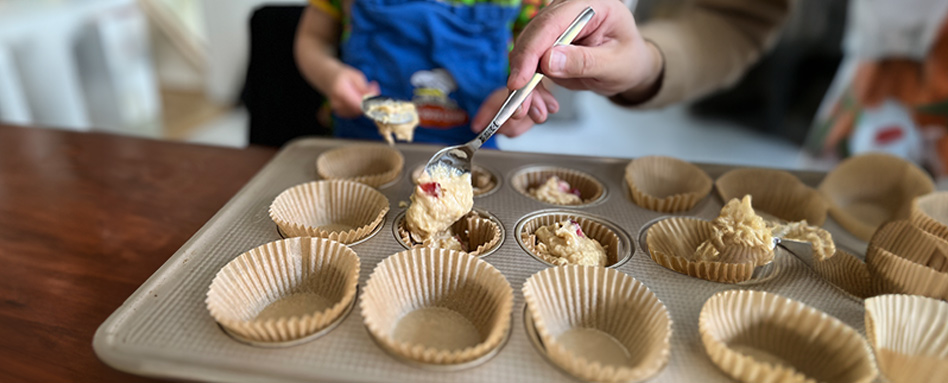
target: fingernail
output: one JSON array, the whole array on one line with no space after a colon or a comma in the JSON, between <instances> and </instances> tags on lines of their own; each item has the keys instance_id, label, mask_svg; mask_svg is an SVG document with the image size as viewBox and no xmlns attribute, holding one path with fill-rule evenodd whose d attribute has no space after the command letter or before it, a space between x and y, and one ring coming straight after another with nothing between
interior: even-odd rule
<instances>
[{"instance_id":1,"label":"fingernail","mask_svg":"<svg viewBox=\"0 0 948 383\"><path fill-rule=\"evenodd\" d=\"M555 74L561 74L565 69L566 59L566 55L562 52L558 50L554 49L551 53L550 60L550 67L551 71Z\"/></svg>"},{"instance_id":2,"label":"fingernail","mask_svg":"<svg viewBox=\"0 0 948 383\"><path fill-rule=\"evenodd\" d=\"M538 118L540 117L540 112L538 108L534 106L532 106L530 111L532 115Z\"/></svg>"},{"instance_id":3,"label":"fingernail","mask_svg":"<svg viewBox=\"0 0 948 383\"><path fill-rule=\"evenodd\" d=\"M512 68L510 72L509 77L510 80L517 79L519 76L520 70L517 68Z\"/></svg>"}]
</instances>

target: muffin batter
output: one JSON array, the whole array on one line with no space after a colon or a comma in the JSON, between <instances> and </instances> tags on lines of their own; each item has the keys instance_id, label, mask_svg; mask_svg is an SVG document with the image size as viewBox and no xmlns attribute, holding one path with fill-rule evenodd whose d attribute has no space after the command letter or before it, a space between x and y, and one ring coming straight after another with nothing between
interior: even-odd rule
<instances>
[{"instance_id":1,"label":"muffin batter","mask_svg":"<svg viewBox=\"0 0 948 383\"><path fill-rule=\"evenodd\" d=\"M426 240L439 233L449 231L452 224L472 210L473 204L473 191L470 173L459 173L455 170L444 166L440 166L422 174L411 197L411 203L406 214L405 220L407 227L413 238L421 242Z\"/></svg>"},{"instance_id":2,"label":"muffin batter","mask_svg":"<svg viewBox=\"0 0 948 383\"><path fill-rule=\"evenodd\" d=\"M604 247L596 240L586 237L578 223L571 220L567 220L538 228L535 232L537 242L535 246L537 255L548 262L558 266L573 264L589 266L606 266L607 256Z\"/></svg>"},{"instance_id":3,"label":"muffin batter","mask_svg":"<svg viewBox=\"0 0 948 383\"><path fill-rule=\"evenodd\" d=\"M545 183L538 187L529 189L528 191L529 195L538 200L549 203L561 205L577 205L582 203L579 190L570 186L567 182L560 179L556 176L551 176Z\"/></svg>"},{"instance_id":4,"label":"muffin batter","mask_svg":"<svg viewBox=\"0 0 948 383\"><path fill-rule=\"evenodd\" d=\"M386 100L370 106L366 113L375 123L379 130L379 134L391 145L395 144L392 135L394 135L399 140L411 142L413 139L414 129L418 126L419 120L416 109L414 104L410 102L390 100ZM393 123L396 121L402 121L406 115L411 117L409 122L401 123Z\"/></svg>"},{"instance_id":5,"label":"muffin batter","mask_svg":"<svg viewBox=\"0 0 948 383\"><path fill-rule=\"evenodd\" d=\"M834 242L830 233L824 229L816 226L809 226L806 220L796 222L792 222L785 224L770 223L771 234L775 237L808 242L811 244L813 254L817 260L822 261L831 257L835 254L836 250Z\"/></svg>"},{"instance_id":6,"label":"muffin batter","mask_svg":"<svg viewBox=\"0 0 948 383\"><path fill-rule=\"evenodd\" d=\"M423 247L432 248L436 248L466 252L467 250L463 243L460 240L458 235L454 234L450 228L447 230L436 234L426 239L421 243Z\"/></svg>"},{"instance_id":7,"label":"muffin batter","mask_svg":"<svg viewBox=\"0 0 948 383\"><path fill-rule=\"evenodd\" d=\"M494 188L496 184L492 176L489 172L481 171L474 167L472 170L472 176L473 192L475 196L481 195Z\"/></svg>"},{"instance_id":8,"label":"muffin batter","mask_svg":"<svg viewBox=\"0 0 948 383\"><path fill-rule=\"evenodd\" d=\"M713 228L711 237L697 248L695 255L695 260L731 263L741 263L753 260L758 265L763 265L772 261L774 256L772 235L763 218L757 215L752 207L750 195L745 195L743 199L732 199L721 210L719 216L712 221Z\"/></svg>"}]
</instances>

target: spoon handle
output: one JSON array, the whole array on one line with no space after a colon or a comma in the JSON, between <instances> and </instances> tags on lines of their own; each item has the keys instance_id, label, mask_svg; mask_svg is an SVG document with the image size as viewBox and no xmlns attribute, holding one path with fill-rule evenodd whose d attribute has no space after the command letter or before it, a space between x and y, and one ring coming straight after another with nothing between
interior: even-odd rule
<instances>
[{"instance_id":1,"label":"spoon handle","mask_svg":"<svg viewBox=\"0 0 948 383\"><path fill-rule=\"evenodd\" d=\"M472 151L480 148L514 113L523 103L542 79L544 76L538 70L525 86L510 93L508 97L500 109L486 129L479 134L476 138L470 141L467 145ZM586 7L558 38L553 46L566 45L570 44L589 21L595 14L594 10L590 7Z\"/></svg>"}]
</instances>

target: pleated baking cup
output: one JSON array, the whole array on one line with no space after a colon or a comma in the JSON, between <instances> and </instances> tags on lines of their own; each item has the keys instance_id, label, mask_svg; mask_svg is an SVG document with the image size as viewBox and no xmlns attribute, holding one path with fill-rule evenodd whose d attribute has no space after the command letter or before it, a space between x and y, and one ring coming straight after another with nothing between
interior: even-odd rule
<instances>
[{"instance_id":1,"label":"pleated baking cup","mask_svg":"<svg viewBox=\"0 0 948 383\"><path fill-rule=\"evenodd\" d=\"M866 242L881 224L891 220L908 218L912 201L915 197L933 192L934 186L931 177L923 170L908 161L886 154L872 153L852 157L844 161L826 175L818 189L828 202L830 215L845 229Z\"/></svg>"},{"instance_id":2,"label":"pleated baking cup","mask_svg":"<svg viewBox=\"0 0 948 383\"><path fill-rule=\"evenodd\" d=\"M327 151L320 155L316 161L317 173L324 179L343 179L363 183L376 188L386 186L396 181L401 172L404 165L404 158L398 150L383 144L356 144L345 146Z\"/></svg>"},{"instance_id":3,"label":"pleated baking cup","mask_svg":"<svg viewBox=\"0 0 948 383\"><path fill-rule=\"evenodd\" d=\"M948 299L948 274L925 265L925 261L942 257L945 253L945 243L940 239L911 225L906 220L891 222L880 227L870 242L866 255L867 266L878 293L912 294L941 299Z\"/></svg>"},{"instance_id":4,"label":"pleated baking cup","mask_svg":"<svg viewBox=\"0 0 948 383\"><path fill-rule=\"evenodd\" d=\"M207 291L206 306L212 317L230 333L241 339L254 344L291 345L315 335L332 326L351 308L356 292L361 261L354 251L341 243L321 238L297 237L267 243L240 255L222 268L216 275Z\"/></svg>"},{"instance_id":5,"label":"pleated baking cup","mask_svg":"<svg viewBox=\"0 0 948 383\"><path fill-rule=\"evenodd\" d=\"M461 218L451 226L451 231L459 238L459 242L466 246L468 254L479 257L485 257L498 249L505 239L505 234L501 221L488 212L480 209L474 209L471 213ZM415 247L426 247L423 243L419 243L412 238L405 224L405 213L403 212L396 217L393 225L393 229L396 239L407 249Z\"/></svg>"},{"instance_id":6,"label":"pleated baking cup","mask_svg":"<svg viewBox=\"0 0 948 383\"><path fill-rule=\"evenodd\" d=\"M885 224L879 228L873 236L869 244L869 249L876 247L885 249L908 260L942 273L948 272L948 242L925 231L913 225L907 220L897 220Z\"/></svg>"},{"instance_id":7,"label":"pleated baking cup","mask_svg":"<svg viewBox=\"0 0 948 383\"><path fill-rule=\"evenodd\" d=\"M619 226L603 218L589 214L574 211L549 209L536 212L523 217L516 225L515 230L517 241L521 248L538 261L550 266L557 266L538 253L536 248L537 240L535 233L540 227L547 226L567 220L573 220L578 224L586 237L597 241L604 249L606 253L606 266L612 268L618 267L628 261L634 252L634 246L628 234L623 231Z\"/></svg>"},{"instance_id":8,"label":"pleated baking cup","mask_svg":"<svg viewBox=\"0 0 948 383\"><path fill-rule=\"evenodd\" d=\"M499 189L501 183L501 178L497 176L496 172L484 167L474 164L471 168L471 177L474 197L484 197ZM426 164L424 163L415 167L411 174L413 183L418 184L418 180L424 171Z\"/></svg>"},{"instance_id":9,"label":"pleated baking cup","mask_svg":"<svg viewBox=\"0 0 948 383\"><path fill-rule=\"evenodd\" d=\"M877 362L883 375L894 383L937 382L948 382L948 303L934 299L909 295L882 295L865 300L865 320L867 337L875 352Z\"/></svg>"},{"instance_id":10,"label":"pleated baking cup","mask_svg":"<svg viewBox=\"0 0 948 383\"><path fill-rule=\"evenodd\" d=\"M510 328L513 292L510 285L498 270L486 262L468 254L444 249L414 248L390 256L378 264L366 284L360 304L364 322L370 334L383 349L401 359L428 365L470 365L475 361L482 361L495 353L506 338Z\"/></svg>"},{"instance_id":11,"label":"pleated baking cup","mask_svg":"<svg viewBox=\"0 0 948 383\"><path fill-rule=\"evenodd\" d=\"M379 227L389 209L389 201L384 195L371 187L357 182L341 180L315 181L295 186L284 191L276 197L270 206L269 213L271 218L279 227L281 234L287 237L307 236L332 239L347 244L353 244L365 239Z\"/></svg>"},{"instance_id":12,"label":"pleated baking cup","mask_svg":"<svg viewBox=\"0 0 948 383\"><path fill-rule=\"evenodd\" d=\"M553 205L557 204L539 200L530 195L530 190L542 186L550 177L555 176L569 184L571 188L578 190L581 203L568 206L585 206L594 204L603 200L606 195L606 190L603 184L590 174L576 170L566 168L549 166L529 166L515 172L510 181L512 187L523 195L541 202Z\"/></svg>"},{"instance_id":13,"label":"pleated baking cup","mask_svg":"<svg viewBox=\"0 0 948 383\"><path fill-rule=\"evenodd\" d=\"M522 288L527 307L548 359L577 378L588 381L609 382L641 381L655 376L668 363L672 322L667 308L646 286L632 277L613 269L588 266L571 265L545 269L529 277Z\"/></svg>"},{"instance_id":14,"label":"pleated baking cup","mask_svg":"<svg viewBox=\"0 0 948 383\"><path fill-rule=\"evenodd\" d=\"M715 186L719 195L725 202L735 198L741 199L746 195L752 195L754 209L767 213L784 221L791 222L805 220L812 225L821 226L825 220L828 207L820 193L802 183L796 176L784 171L768 169L732 169L715 180Z\"/></svg>"},{"instance_id":15,"label":"pleated baking cup","mask_svg":"<svg viewBox=\"0 0 948 383\"><path fill-rule=\"evenodd\" d=\"M909 218L912 224L942 239L948 240L948 192L934 192L922 196L916 197L912 204Z\"/></svg>"},{"instance_id":16,"label":"pleated baking cup","mask_svg":"<svg viewBox=\"0 0 948 383\"><path fill-rule=\"evenodd\" d=\"M727 283L737 283L751 280L757 267L756 256L746 257L746 262L734 263L697 260L695 254L698 247L712 236L713 228L711 222L695 218L681 217L669 217L655 222L648 227L645 241L647 245L649 255L658 264L668 269L694 277L716 282Z\"/></svg>"},{"instance_id":17,"label":"pleated baking cup","mask_svg":"<svg viewBox=\"0 0 948 383\"><path fill-rule=\"evenodd\" d=\"M855 330L832 316L799 302L771 293L747 290L730 290L715 294L704 304L699 317L699 330L702 342L709 357L721 370L734 379L744 382L832 382L844 383L871 382L877 375L867 342Z\"/></svg>"},{"instance_id":18,"label":"pleated baking cup","mask_svg":"<svg viewBox=\"0 0 948 383\"><path fill-rule=\"evenodd\" d=\"M861 299L871 296L876 292L873 283L867 264L848 252L837 248L836 252L833 256L821 261L814 259L812 263L814 271L821 277L828 282L856 298Z\"/></svg>"},{"instance_id":19,"label":"pleated baking cup","mask_svg":"<svg viewBox=\"0 0 948 383\"><path fill-rule=\"evenodd\" d=\"M710 192L712 185L712 180L704 171L692 164L675 158L662 156L648 156L635 159L628 164L625 170L625 179L630 191L633 201L638 205L647 209L662 212L679 212L691 209Z\"/></svg>"}]
</instances>

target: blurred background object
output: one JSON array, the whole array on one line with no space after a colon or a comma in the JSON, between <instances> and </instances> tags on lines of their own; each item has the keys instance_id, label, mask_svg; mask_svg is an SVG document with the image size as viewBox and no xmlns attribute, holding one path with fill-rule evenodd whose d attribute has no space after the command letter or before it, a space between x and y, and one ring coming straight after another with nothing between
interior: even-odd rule
<instances>
[{"instance_id":1,"label":"blurred background object","mask_svg":"<svg viewBox=\"0 0 948 383\"><path fill-rule=\"evenodd\" d=\"M15 124L91 130L238 147L251 143L278 146L299 135L326 135L330 130L317 118L324 99L301 78L293 60L292 41L299 15L307 1L219 0L0 0L0 121ZM925 161L941 144L939 130L906 131L902 133L844 134L846 145L826 138L833 105L858 67L852 51L875 52L876 57L885 56L884 44L902 46L906 54L925 52L925 39L936 34L932 28L920 27L899 35L880 28L856 34L858 16L871 21L866 9L885 0L847 1L798 0L777 45L736 86L692 104L651 111L626 110L599 96L557 88L553 90L561 102L561 112L519 138L499 140L501 149L621 157L663 154L687 160L791 168L826 169L850 152L849 145L877 151L877 137L911 139L921 143L900 145L905 157ZM920 126L918 113L938 113L946 107L931 103L906 107L886 103L873 113L887 124ZM692 4L690 0L629 0L638 21L674 15ZM930 25L946 2L938 0L913 0L901 7L926 14L928 18L897 17L907 25ZM887 69L875 72L881 78L889 78ZM861 132L854 120L848 132ZM875 33L860 40L852 36ZM930 62L919 68L930 68L938 64Z\"/></svg>"},{"instance_id":2,"label":"blurred background object","mask_svg":"<svg viewBox=\"0 0 948 383\"><path fill-rule=\"evenodd\" d=\"M160 106L157 86L147 41L147 21L134 0L60 1L7 0L0 2L0 93L0 121L8 121L26 125L43 125L79 130L101 129L156 137L160 135Z\"/></svg>"},{"instance_id":3,"label":"blurred background object","mask_svg":"<svg viewBox=\"0 0 948 383\"><path fill-rule=\"evenodd\" d=\"M948 25L944 22L948 9L948 2L940 0L907 0L896 2L877 0L853 1L848 16L843 60L817 114L813 120L811 133L806 143L807 153L816 161L834 163L850 155L873 151L884 152L908 159L922 166L942 182L948 179L948 73Z\"/></svg>"}]
</instances>

